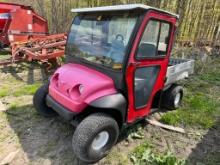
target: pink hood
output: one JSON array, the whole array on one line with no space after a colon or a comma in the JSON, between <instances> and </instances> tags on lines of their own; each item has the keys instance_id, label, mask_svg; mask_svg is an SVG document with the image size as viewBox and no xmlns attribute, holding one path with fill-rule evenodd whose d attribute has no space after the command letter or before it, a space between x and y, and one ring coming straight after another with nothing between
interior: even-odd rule
<instances>
[{"instance_id":1,"label":"pink hood","mask_svg":"<svg viewBox=\"0 0 220 165\"><path fill-rule=\"evenodd\" d=\"M58 102L69 109L69 110L76 111L78 112L83 110L88 104L97 99L104 96L109 95L116 93L116 89L115 89L113 80L109 77L99 72L84 66L77 64L66 64L57 70L51 79L50 83L49 94Z\"/></svg>"}]
</instances>

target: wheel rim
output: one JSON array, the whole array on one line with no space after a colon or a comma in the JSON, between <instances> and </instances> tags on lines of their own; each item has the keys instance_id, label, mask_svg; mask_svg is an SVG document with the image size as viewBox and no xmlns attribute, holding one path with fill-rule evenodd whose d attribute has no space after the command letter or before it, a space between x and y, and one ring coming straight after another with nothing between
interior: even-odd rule
<instances>
[{"instance_id":1,"label":"wheel rim","mask_svg":"<svg viewBox=\"0 0 220 165\"><path fill-rule=\"evenodd\" d=\"M94 139L92 143L92 148L95 150L99 150L106 145L109 139L109 133L105 131L103 131L99 133Z\"/></svg>"},{"instance_id":2,"label":"wheel rim","mask_svg":"<svg viewBox=\"0 0 220 165\"><path fill-rule=\"evenodd\" d=\"M182 94L178 93L175 98L174 103L175 107L178 107L180 102L181 96L181 95Z\"/></svg>"}]
</instances>

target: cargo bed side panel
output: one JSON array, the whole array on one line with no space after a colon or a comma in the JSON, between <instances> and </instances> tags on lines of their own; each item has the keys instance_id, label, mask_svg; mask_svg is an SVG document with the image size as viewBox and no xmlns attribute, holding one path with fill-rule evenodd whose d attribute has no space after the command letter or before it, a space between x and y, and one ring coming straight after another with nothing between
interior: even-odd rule
<instances>
[{"instance_id":1,"label":"cargo bed side panel","mask_svg":"<svg viewBox=\"0 0 220 165\"><path fill-rule=\"evenodd\" d=\"M167 73L167 77L166 75L167 79L165 85L168 85L176 82L182 79L190 77L189 76L189 75L194 73L194 60L177 59L170 59L169 68L168 66Z\"/></svg>"}]
</instances>

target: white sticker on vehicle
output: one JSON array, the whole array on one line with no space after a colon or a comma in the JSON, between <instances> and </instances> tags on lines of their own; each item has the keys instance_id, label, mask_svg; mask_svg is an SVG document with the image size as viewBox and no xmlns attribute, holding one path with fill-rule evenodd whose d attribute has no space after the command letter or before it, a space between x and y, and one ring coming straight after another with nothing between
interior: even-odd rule
<instances>
[{"instance_id":1,"label":"white sticker on vehicle","mask_svg":"<svg viewBox=\"0 0 220 165\"><path fill-rule=\"evenodd\" d=\"M28 30L32 30L33 28L32 24L28 24Z\"/></svg>"},{"instance_id":2,"label":"white sticker on vehicle","mask_svg":"<svg viewBox=\"0 0 220 165\"><path fill-rule=\"evenodd\" d=\"M31 15L30 14L33 12L31 10L27 10L27 14Z\"/></svg>"},{"instance_id":3,"label":"white sticker on vehicle","mask_svg":"<svg viewBox=\"0 0 220 165\"><path fill-rule=\"evenodd\" d=\"M13 35L9 35L8 37L10 42L14 41L14 36Z\"/></svg>"}]
</instances>

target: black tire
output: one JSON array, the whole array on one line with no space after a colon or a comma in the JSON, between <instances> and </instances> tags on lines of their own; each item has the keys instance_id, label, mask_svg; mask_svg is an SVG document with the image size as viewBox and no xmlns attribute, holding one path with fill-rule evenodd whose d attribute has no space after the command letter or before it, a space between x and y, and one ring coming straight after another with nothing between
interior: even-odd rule
<instances>
[{"instance_id":1,"label":"black tire","mask_svg":"<svg viewBox=\"0 0 220 165\"><path fill-rule=\"evenodd\" d=\"M44 84L46 85L41 86L36 92L34 95L33 100L33 104L35 108L39 114L45 117L53 117L57 115L57 113L51 108L46 105L46 97L48 93L49 84Z\"/></svg>"},{"instance_id":2,"label":"black tire","mask_svg":"<svg viewBox=\"0 0 220 165\"><path fill-rule=\"evenodd\" d=\"M77 127L74 133L72 141L72 145L74 153L77 158L83 162L88 163L95 163L107 155L110 150L114 145L117 141L119 133L119 128L117 122L111 117L105 114L101 113L97 113L90 115L83 120ZM109 136L108 135L108 140L103 145L101 148L97 148L97 146L94 146L95 141L98 137L99 139L102 133L103 135L105 131L105 133L107 132Z\"/></svg>"},{"instance_id":3,"label":"black tire","mask_svg":"<svg viewBox=\"0 0 220 165\"><path fill-rule=\"evenodd\" d=\"M183 95L183 87L178 85L173 85L165 91L162 96L162 107L167 109L169 110L173 110L177 109L181 106ZM178 98L179 96L179 100Z\"/></svg>"}]
</instances>

